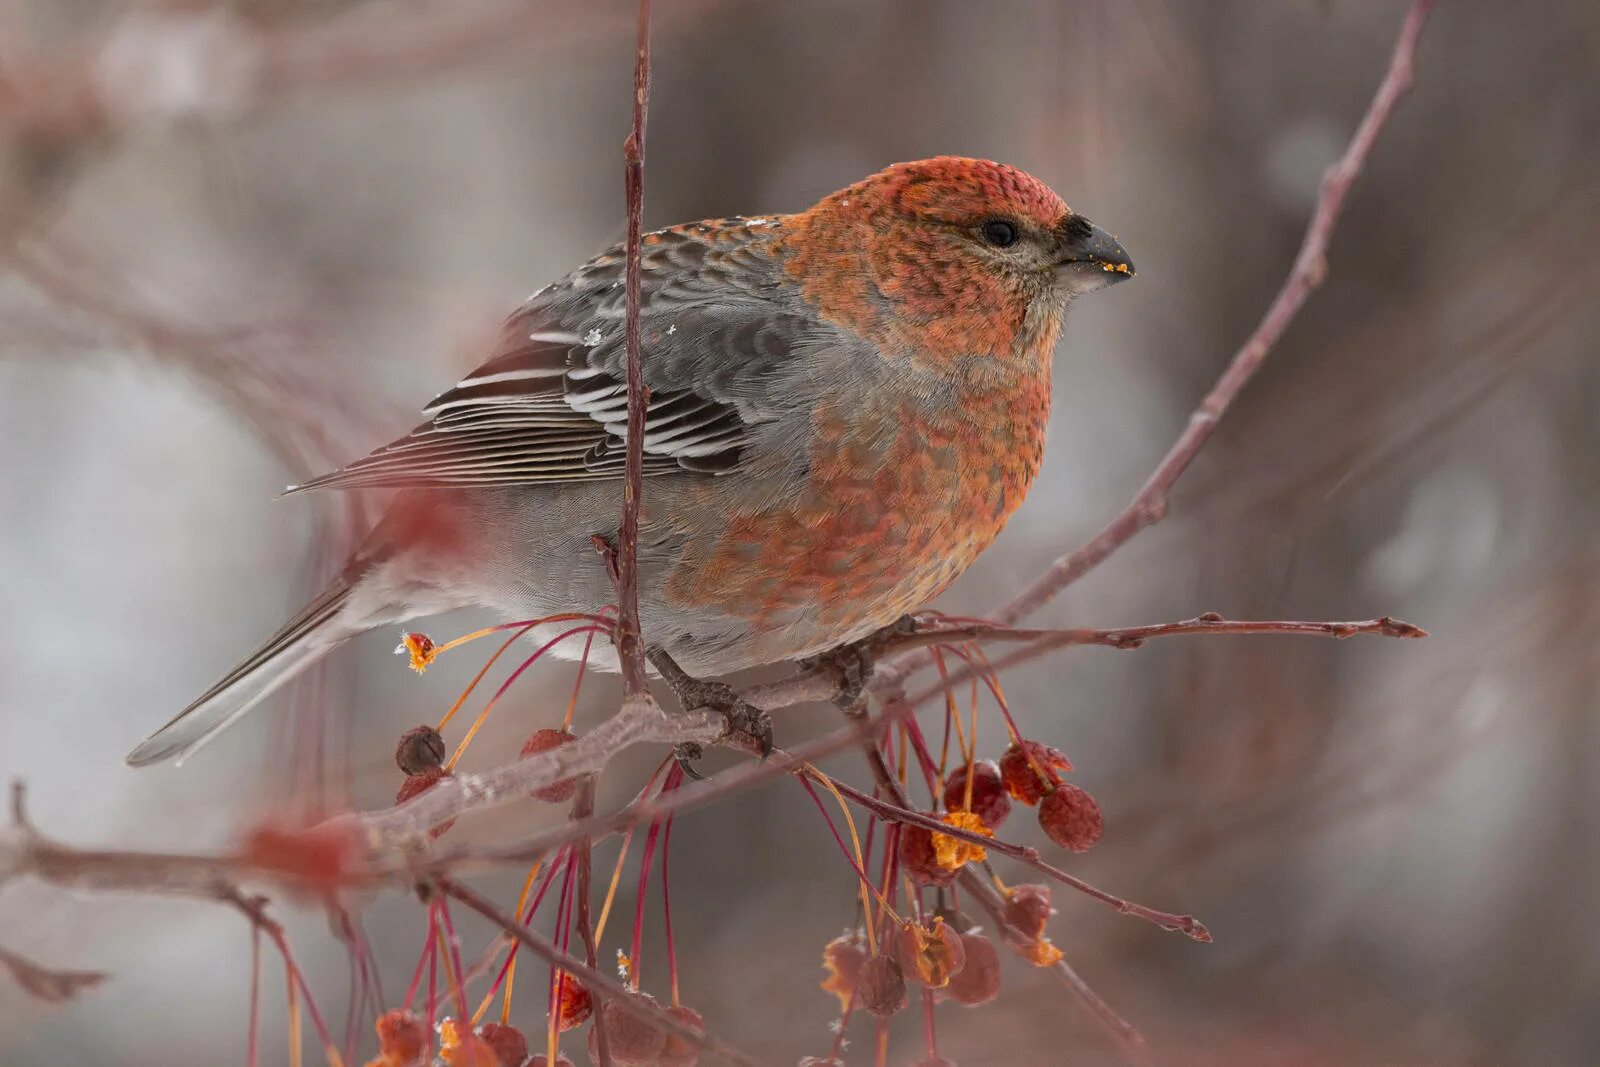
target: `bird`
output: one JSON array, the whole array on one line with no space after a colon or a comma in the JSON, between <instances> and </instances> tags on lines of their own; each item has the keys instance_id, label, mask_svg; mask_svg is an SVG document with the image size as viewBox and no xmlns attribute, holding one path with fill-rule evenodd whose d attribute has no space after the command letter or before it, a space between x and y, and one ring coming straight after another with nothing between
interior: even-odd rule
<instances>
[{"instance_id":1,"label":"bird","mask_svg":"<svg viewBox=\"0 0 1600 1067\"><path fill-rule=\"evenodd\" d=\"M645 642L692 678L813 656L860 639L927 603L969 567L1022 502L1041 466L1051 406L1053 352L1071 300L1134 276L1123 246L1030 173L991 160L944 156L889 166L793 214L715 218L652 231L641 238L640 359L648 395L637 555L639 618ZM531 296L507 318L488 360L423 408L426 421L401 439L286 492L396 490L386 512L331 585L246 659L127 755L135 767L189 754L336 647L368 630L472 606L516 620L603 609L616 599L610 573L594 539L614 537L621 510L627 434L625 246L618 244ZM592 665L616 670L615 650L599 648Z\"/></svg>"}]
</instances>

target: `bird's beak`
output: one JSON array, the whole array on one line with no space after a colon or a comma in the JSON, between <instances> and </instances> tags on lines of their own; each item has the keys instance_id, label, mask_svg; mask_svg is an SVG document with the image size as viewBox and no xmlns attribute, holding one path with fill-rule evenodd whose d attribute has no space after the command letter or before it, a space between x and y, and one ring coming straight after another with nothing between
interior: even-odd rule
<instances>
[{"instance_id":1,"label":"bird's beak","mask_svg":"<svg viewBox=\"0 0 1600 1067\"><path fill-rule=\"evenodd\" d=\"M1086 235L1074 236L1063 245L1064 256L1058 263L1058 269L1078 276L1078 288L1098 288L1132 277L1135 272L1130 256L1114 237L1099 227L1090 224ZM1091 279L1100 283L1092 284Z\"/></svg>"}]
</instances>

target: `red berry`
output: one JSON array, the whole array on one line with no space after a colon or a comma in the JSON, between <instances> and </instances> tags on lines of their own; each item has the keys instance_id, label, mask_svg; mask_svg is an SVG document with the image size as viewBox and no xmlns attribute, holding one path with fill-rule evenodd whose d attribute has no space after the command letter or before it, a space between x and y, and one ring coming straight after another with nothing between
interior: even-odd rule
<instances>
[{"instance_id":1,"label":"red berry","mask_svg":"<svg viewBox=\"0 0 1600 1067\"><path fill-rule=\"evenodd\" d=\"M1099 839L1103 830L1103 819L1099 806L1087 792L1073 785L1061 784L1040 802L1039 821L1048 836L1059 845L1076 852L1088 851Z\"/></svg>"},{"instance_id":2,"label":"red berry","mask_svg":"<svg viewBox=\"0 0 1600 1067\"><path fill-rule=\"evenodd\" d=\"M700 1055L700 1048L675 1034L667 1033L665 1048L658 1062L658 1067L697 1067ZM704 1033L705 1029L703 1017L693 1009L680 1005L667 1008L667 1013L694 1030Z\"/></svg>"},{"instance_id":3,"label":"red berry","mask_svg":"<svg viewBox=\"0 0 1600 1067\"><path fill-rule=\"evenodd\" d=\"M839 1000L841 1013L849 1008L859 981L860 970L868 957L866 947L859 933L844 934L829 942L824 948L823 965L828 974L820 985L822 991L834 994Z\"/></svg>"},{"instance_id":4,"label":"red berry","mask_svg":"<svg viewBox=\"0 0 1600 1067\"><path fill-rule=\"evenodd\" d=\"M576 1028L589 1019L592 1014L593 1004L589 991L571 975L563 975L558 1012L559 1030L563 1032Z\"/></svg>"},{"instance_id":5,"label":"red berry","mask_svg":"<svg viewBox=\"0 0 1600 1067\"><path fill-rule=\"evenodd\" d=\"M375 1028L380 1042L380 1052L386 1061L398 1064L420 1064L430 1038L424 1020L410 1012L395 1009L378 1018Z\"/></svg>"},{"instance_id":6,"label":"red berry","mask_svg":"<svg viewBox=\"0 0 1600 1067\"><path fill-rule=\"evenodd\" d=\"M599 1063L599 1028L604 1028L609 1056L615 1067L654 1067L666 1048L666 1034L644 1015L615 1000L602 1003L588 1035L588 1043L591 1059ZM644 994L634 994L633 1000L642 1003L654 1000Z\"/></svg>"},{"instance_id":7,"label":"red berry","mask_svg":"<svg viewBox=\"0 0 1600 1067\"><path fill-rule=\"evenodd\" d=\"M900 828L899 856L902 869L917 885L934 886L947 886L955 880L960 868L950 869L940 865L930 829L917 825L903 824Z\"/></svg>"},{"instance_id":8,"label":"red berry","mask_svg":"<svg viewBox=\"0 0 1600 1067\"><path fill-rule=\"evenodd\" d=\"M485 1042L494 1052L499 1062L499 1067L521 1067L528 1056L528 1042L519 1030L512 1026L491 1022L480 1027L479 1033Z\"/></svg>"},{"instance_id":9,"label":"red berry","mask_svg":"<svg viewBox=\"0 0 1600 1067\"><path fill-rule=\"evenodd\" d=\"M576 740L575 736L563 730L545 728L535 731L523 745L520 755L524 758L552 750ZM532 791L532 797L550 803L562 803L570 800L576 791L578 781L570 777Z\"/></svg>"},{"instance_id":10,"label":"red berry","mask_svg":"<svg viewBox=\"0 0 1600 1067\"><path fill-rule=\"evenodd\" d=\"M935 918L929 928L910 923L900 929L897 939L898 957L905 979L934 988L942 988L964 966L964 953L959 935L942 919Z\"/></svg>"},{"instance_id":11,"label":"red berry","mask_svg":"<svg viewBox=\"0 0 1600 1067\"><path fill-rule=\"evenodd\" d=\"M1011 888L1003 913L1006 920L1016 931L1029 939L1036 939L1043 934L1048 920L1054 912L1051 902L1051 892L1048 886L1041 884L1021 884Z\"/></svg>"},{"instance_id":12,"label":"red berry","mask_svg":"<svg viewBox=\"0 0 1600 1067\"><path fill-rule=\"evenodd\" d=\"M951 998L966 1006L975 1006L993 1000L998 996L1000 985L1000 965L998 952L990 939L978 934L963 934L961 938L965 962L961 970L954 976L944 990Z\"/></svg>"},{"instance_id":13,"label":"red berry","mask_svg":"<svg viewBox=\"0 0 1600 1067\"><path fill-rule=\"evenodd\" d=\"M970 807L967 803L968 766L963 766L954 771L947 780L943 795L944 805L948 811L969 810L978 815L990 830L997 830L1010 813L1012 804L998 766L992 761L984 760L973 765Z\"/></svg>"},{"instance_id":14,"label":"red berry","mask_svg":"<svg viewBox=\"0 0 1600 1067\"><path fill-rule=\"evenodd\" d=\"M1012 797L1028 805L1036 804L1060 780L1059 775L1072 769L1072 765L1063 754L1054 748L1035 741L1023 741L1020 746L1014 741L1000 759L1000 770L1006 786Z\"/></svg>"}]
</instances>

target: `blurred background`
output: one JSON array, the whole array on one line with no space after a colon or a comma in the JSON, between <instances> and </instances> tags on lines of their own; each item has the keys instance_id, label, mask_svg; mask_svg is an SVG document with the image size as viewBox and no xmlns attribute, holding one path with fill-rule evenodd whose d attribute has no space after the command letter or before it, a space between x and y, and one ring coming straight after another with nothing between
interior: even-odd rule
<instances>
[{"instance_id":1,"label":"blurred background","mask_svg":"<svg viewBox=\"0 0 1600 1067\"><path fill-rule=\"evenodd\" d=\"M1181 638L1130 652L1078 648L1006 676L1024 730L1067 751L1107 815L1104 841L1069 869L1121 895L1205 919L1217 943L1197 945L1058 890L1052 933L1075 966L1170 1064L1588 1064L1600 1058L1600 945L1590 920L1600 887L1600 357L1600 5L1446 0L1423 36L1418 84L1380 140L1332 248L1329 278L1175 493L1171 516L1038 616L1039 625L1126 625L1218 612L1234 618L1405 618L1431 630L1429 641ZM25 777L40 829L77 845L218 850L264 815L391 802L393 738L444 709L484 658L473 645L417 679L376 633L180 769L126 770L122 754L236 661L310 594L379 499L274 500L279 489L409 430L421 404L474 365L515 303L621 236L634 9L625 0L8 0L0 5L0 418L11 459L0 466L0 775ZM1074 309L1060 347L1049 457L1030 499L996 545L938 606L980 614L1095 531L1127 501L1275 292L1300 240L1323 169L1342 149L1382 75L1404 5L1376 0L998 2L673 0L657 4L645 222L793 210L888 163L944 153L994 157L1034 171L1129 248L1140 277ZM818 989L820 947L853 919L853 877L802 791L788 781L679 820L671 863L684 996L720 1035L776 1065L827 1052L836 1003ZM56 966L109 970L112 980L74 1003L48 1009L0 981L0 1064L200 1065L244 1062L251 938L238 916L202 902L67 896L21 884L0 895L0 946ZM1044 975L1009 960L998 1002L940 1015L940 1051L963 1066L1115 1063L1117 1054L1092 1016ZM573 674L549 664L515 689L466 762L502 763L533 727L558 721ZM391 1002L409 974L424 931L415 901L392 892L362 903ZM342 1023L347 959L321 914L280 905L322 1003ZM529 804L462 821L460 839L504 840L564 817ZM629 798L661 754L632 751L607 770L601 805ZM280 979L268 964L264 1063L287 1060ZM832 729L835 711L784 712L780 744ZM614 678L586 686L579 727L614 707ZM918 1057L920 1018L896 1019L895 1065ZM646 988L666 982L655 926L644 959ZM427 624L442 639L483 622L464 615ZM861 763L842 756L829 769L865 785ZM858 1020L849 1062L867 1061L868 1031ZM537 1030L539 978L518 1011ZM521 871L481 880L506 898ZM1006 829L1042 841L1024 811Z\"/></svg>"}]
</instances>

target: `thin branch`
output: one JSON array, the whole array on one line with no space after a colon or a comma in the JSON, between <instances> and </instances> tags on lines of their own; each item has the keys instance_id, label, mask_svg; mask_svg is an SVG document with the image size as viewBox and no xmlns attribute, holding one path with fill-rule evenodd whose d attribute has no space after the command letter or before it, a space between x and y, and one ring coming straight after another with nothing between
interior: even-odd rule
<instances>
[{"instance_id":1,"label":"thin branch","mask_svg":"<svg viewBox=\"0 0 1600 1067\"><path fill-rule=\"evenodd\" d=\"M1365 165L1378 136L1414 79L1416 46L1434 0L1416 0L1401 26L1385 76L1343 155L1325 172L1316 206L1294 264L1267 312L1190 418L1188 425L1126 508L1085 545L1057 559L1041 576L992 614L998 621L1013 622L1034 612L1099 565L1142 530L1165 517L1172 488L1210 438L1217 425L1289 327L1312 292L1326 280L1328 249L1349 193ZM903 658L883 673L897 681L928 660L926 654Z\"/></svg>"},{"instance_id":2,"label":"thin branch","mask_svg":"<svg viewBox=\"0 0 1600 1067\"><path fill-rule=\"evenodd\" d=\"M623 1010L649 1020L651 1024L731 1063L754 1066L757 1061L718 1038L687 1025L654 1002L637 996L618 980L562 951L488 898L452 878L440 877L434 881L441 891L486 918L550 964L579 978L593 992L622 1006Z\"/></svg>"},{"instance_id":3,"label":"thin branch","mask_svg":"<svg viewBox=\"0 0 1600 1067\"><path fill-rule=\"evenodd\" d=\"M587 965L591 968L598 967L598 952L591 912L592 842L586 837L577 842L577 922ZM589 775L579 781L571 810L572 821L581 821L593 815L596 785L595 776ZM607 1029L597 1021L596 1027L598 1067L612 1067ZM591 987L587 992L597 1001L602 992Z\"/></svg>"},{"instance_id":4,"label":"thin branch","mask_svg":"<svg viewBox=\"0 0 1600 1067\"><path fill-rule=\"evenodd\" d=\"M638 0L632 129L624 147L627 212L625 299L626 384L628 409L623 512L618 535L617 560L618 623L616 639L626 701L648 693L638 606L638 524L643 485L643 454L645 423L649 397L642 370L640 326L643 191L646 129L650 78L650 0Z\"/></svg>"}]
</instances>

